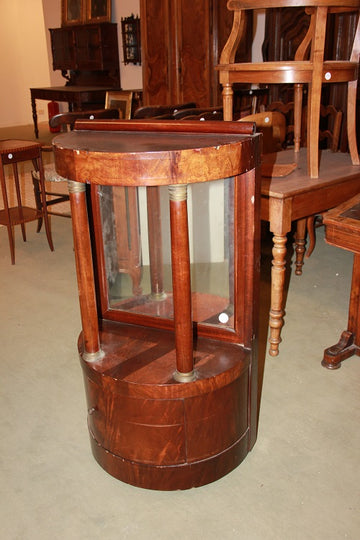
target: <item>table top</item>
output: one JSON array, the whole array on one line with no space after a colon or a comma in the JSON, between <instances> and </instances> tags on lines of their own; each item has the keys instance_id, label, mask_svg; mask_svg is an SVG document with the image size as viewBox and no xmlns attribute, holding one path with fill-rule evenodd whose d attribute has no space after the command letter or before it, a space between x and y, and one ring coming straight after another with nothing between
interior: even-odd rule
<instances>
[{"instance_id":1,"label":"table top","mask_svg":"<svg viewBox=\"0 0 360 540\"><path fill-rule=\"evenodd\" d=\"M42 87L34 88L30 88L30 92L37 91L49 91L60 92L58 91L71 93L92 92L99 91L118 90L112 87L89 86L67 86L62 86Z\"/></svg>"},{"instance_id":2,"label":"table top","mask_svg":"<svg viewBox=\"0 0 360 540\"><path fill-rule=\"evenodd\" d=\"M360 193L335 208L327 212L324 216L324 222L326 229L326 241L330 244L353 252L359 254L360 252Z\"/></svg>"},{"instance_id":3,"label":"table top","mask_svg":"<svg viewBox=\"0 0 360 540\"><path fill-rule=\"evenodd\" d=\"M42 147L40 143L33 141L22 140L13 139L9 139L5 140L0 140L0 155L7 153L13 153L19 151L28 150L33 148L37 148Z\"/></svg>"},{"instance_id":4,"label":"table top","mask_svg":"<svg viewBox=\"0 0 360 540\"><path fill-rule=\"evenodd\" d=\"M229 122L225 129L224 123L214 122L149 122L112 120L105 122L78 123L77 126L95 126L92 131L77 130L57 136L53 141L56 171L62 176L75 181L107 185L162 185L201 182L234 176L250 170L260 165L260 137L241 133L241 123ZM96 126L113 130L96 131Z\"/></svg>"},{"instance_id":5,"label":"table top","mask_svg":"<svg viewBox=\"0 0 360 540\"><path fill-rule=\"evenodd\" d=\"M356 165L352 165L349 153L336 152L336 153L326 150L320 151L320 157L319 178L311 178L307 173L307 148L301 148L297 159L293 149L288 149L277 153L271 156L266 156L266 160L281 164L288 164L297 162L297 166L295 170L287 176L281 177L262 178L261 187L261 191L262 195L280 199L290 198L309 191L313 191L335 183L347 182L352 178L360 180L360 166Z\"/></svg>"},{"instance_id":6,"label":"table top","mask_svg":"<svg viewBox=\"0 0 360 540\"><path fill-rule=\"evenodd\" d=\"M342 227L342 228L357 229L360 231L360 193L343 203L337 207L330 210L324 215L324 224L336 224Z\"/></svg>"}]
</instances>

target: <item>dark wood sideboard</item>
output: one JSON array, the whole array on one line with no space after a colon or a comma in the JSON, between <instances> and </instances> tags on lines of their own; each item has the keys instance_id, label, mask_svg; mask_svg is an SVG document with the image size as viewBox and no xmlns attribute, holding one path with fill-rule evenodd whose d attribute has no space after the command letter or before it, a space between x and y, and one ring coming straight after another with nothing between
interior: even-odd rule
<instances>
[{"instance_id":1,"label":"dark wood sideboard","mask_svg":"<svg viewBox=\"0 0 360 540\"><path fill-rule=\"evenodd\" d=\"M50 29L53 69L60 70L66 82L65 86L38 88L30 88L35 137L38 137L36 99L40 99L67 102L70 110L77 110L90 109L104 106L106 90L121 88L120 81L119 54L117 27L117 23L98 23Z\"/></svg>"}]
</instances>

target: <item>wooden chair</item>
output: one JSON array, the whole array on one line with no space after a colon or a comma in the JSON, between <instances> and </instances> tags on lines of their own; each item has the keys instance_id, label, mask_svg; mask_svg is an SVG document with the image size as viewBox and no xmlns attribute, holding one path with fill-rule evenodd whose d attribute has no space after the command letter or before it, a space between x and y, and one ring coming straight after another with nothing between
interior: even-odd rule
<instances>
[{"instance_id":1,"label":"wooden chair","mask_svg":"<svg viewBox=\"0 0 360 540\"><path fill-rule=\"evenodd\" d=\"M67 190L55 190L53 186L55 184L66 182L66 180L57 174L53 165L49 165L44 168L45 182L49 187L45 186L45 195L48 215L59 215L65 217L70 217L70 213L60 213L53 210L53 206L59 204L69 201L69 195ZM55 128L60 127L60 132L65 132L72 129L77 119L85 119L118 118L119 114L117 110L106 110L102 110L61 113L52 117L49 122L50 127ZM42 206L42 198L39 171L35 168L32 172L32 177L35 200L37 209L41 212ZM43 145L42 152L52 152L52 146ZM37 232L40 232L42 225L42 218L39 218L37 226Z\"/></svg>"},{"instance_id":2,"label":"wooden chair","mask_svg":"<svg viewBox=\"0 0 360 540\"><path fill-rule=\"evenodd\" d=\"M223 120L223 111L222 107L210 107L206 108L191 108L181 109L173 113L173 120L211 120Z\"/></svg>"},{"instance_id":3,"label":"wooden chair","mask_svg":"<svg viewBox=\"0 0 360 540\"><path fill-rule=\"evenodd\" d=\"M265 154L282 151L286 136L286 118L281 112L275 111L264 111L243 117L238 121L243 122L255 122L257 131L263 133L263 146L262 153Z\"/></svg>"},{"instance_id":4,"label":"wooden chair","mask_svg":"<svg viewBox=\"0 0 360 540\"><path fill-rule=\"evenodd\" d=\"M320 107L320 116L319 139L319 147L331 149L332 152L337 152L339 148L340 133L343 115L342 111L337 109L331 105L325 106L321 104ZM307 146L307 108L305 108L302 122L303 126L302 135L303 146Z\"/></svg>"},{"instance_id":5,"label":"wooden chair","mask_svg":"<svg viewBox=\"0 0 360 540\"><path fill-rule=\"evenodd\" d=\"M285 116L286 122L286 135L284 143L284 148L294 145L294 102L292 101L285 103L281 101L275 101L268 104L266 108L267 111L277 112L281 112Z\"/></svg>"},{"instance_id":6,"label":"wooden chair","mask_svg":"<svg viewBox=\"0 0 360 540\"><path fill-rule=\"evenodd\" d=\"M134 113L133 118L135 119L158 118L160 117L164 119L172 117L174 113L182 109L192 109L196 107L196 104L193 102L187 102L189 103L170 105L155 105L143 106L137 109Z\"/></svg>"},{"instance_id":7,"label":"wooden chair","mask_svg":"<svg viewBox=\"0 0 360 540\"><path fill-rule=\"evenodd\" d=\"M118 187L113 190L111 201L112 207L108 212L115 217L113 221L115 230L114 234L117 244L117 257L111 263L110 274L113 270L129 274L132 280L134 294L140 294L141 268L141 258L140 235L138 216L138 200L136 187ZM132 91L110 91L106 93L105 109L90 111L81 111L58 114L50 120L50 127L60 127L62 132L71 130L77 120L86 119L92 120L101 119L131 119L131 109ZM46 189L47 205L49 207L69 200L69 194ZM51 183L67 181L57 174L52 165L45 172L46 180ZM32 173L36 204L41 206L41 196L40 185L37 172ZM71 214L61 214L51 211L47 213L71 217ZM38 232L41 228L42 220L38 220ZM47 147L43 149L52 151L52 147Z\"/></svg>"},{"instance_id":8,"label":"wooden chair","mask_svg":"<svg viewBox=\"0 0 360 540\"><path fill-rule=\"evenodd\" d=\"M224 120L231 120L233 113L233 95L232 84L237 83L248 83L271 84L294 83L294 117L295 151L299 152L300 144L302 100L303 83L308 85L308 113L307 117L308 135L308 173L311 178L318 178L319 152L318 148L321 92L322 84L348 82L347 115L348 119L347 126L348 141L352 164L360 164L356 138L356 100L359 56L360 52L360 17L357 26L351 55L349 61L324 61L324 51L327 17L328 13L355 11L359 12L360 4L359 0L228 0L227 8L235 12L231 33L221 54L219 66L220 82L223 88ZM235 53L244 29L244 12L248 10L274 8L302 7L311 15L309 27L304 39L298 48L293 61L283 61L247 63L235 63Z\"/></svg>"}]
</instances>

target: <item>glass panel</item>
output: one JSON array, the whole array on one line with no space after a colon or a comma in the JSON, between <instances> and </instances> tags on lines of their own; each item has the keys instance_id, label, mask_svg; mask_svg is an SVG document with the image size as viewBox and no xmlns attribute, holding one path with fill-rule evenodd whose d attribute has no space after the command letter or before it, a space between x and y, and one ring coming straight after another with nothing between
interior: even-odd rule
<instances>
[{"instance_id":1,"label":"glass panel","mask_svg":"<svg viewBox=\"0 0 360 540\"><path fill-rule=\"evenodd\" d=\"M100 191L100 205L104 243L105 264L109 295L109 307L112 309L154 316L173 317L170 242L168 187L154 187L146 188L101 186Z\"/></svg>"},{"instance_id":2,"label":"glass panel","mask_svg":"<svg viewBox=\"0 0 360 540\"><path fill-rule=\"evenodd\" d=\"M233 214L229 209L230 194L233 183L232 179L228 179L200 184L195 184L188 188L188 205L190 249L193 321L225 327L233 327L233 306L230 299L233 295L232 275L228 269L233 267L233 263L229 264L229 258L232 258L233 248L230 239L234 237L231 233L232 227L230 221Z\"/></svg>"},{"instance_id":3,"label":"glass panel","mask_svg":"<svg viewBox=\"0 0 360 540\"><path fill-rule=\"evenodd\" d=\"M114 187L102 186L100 190L100 204L104 243L105 264L109 295L109 308L115 310L166 318L173 318L169 198L167 187L136 188ZM231 199L232 179L188 185L188 212L193 320L200 323L229 327L233 326L233 308L231 299L233 295L232 273L228 270L234 266L229 261L232 257L232 221L233 211L228 210Z\"/></svg>"}]
</instances>

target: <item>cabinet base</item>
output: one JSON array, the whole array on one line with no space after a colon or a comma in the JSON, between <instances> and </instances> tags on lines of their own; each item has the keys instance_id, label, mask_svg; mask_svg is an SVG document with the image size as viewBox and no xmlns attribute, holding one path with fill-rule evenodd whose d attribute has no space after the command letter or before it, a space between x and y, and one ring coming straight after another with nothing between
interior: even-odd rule
<instances>
[{"instance_id":1,"label":"cabinet base","mask_svg":"<svg viewBox=\"0 0 360 540\"><path fill-rule=\"evenodd\" d=\"M238 345L203 338L199 338L194 345L195 371L196 379L189 382L178 382L174 376L175 352L172 334L162 330L125 328L121 325L119 330L101 332L101 345L104 355L98 362L86 362L80 353L88 405L88 423L93 454L98 462L108 473L122 481L143 488L162 490L188 489L210 483L224 476L240 464L255 441L251 439L250 412L250 352Z\"/></svg>"},{"instance_id":2,"label":"cabinet base","mask_svg":"<svg viewBox=\"0 0 360 540\"><path fill-rule=\"evenodd\" d=\"M93 455L101 467L112 476L128 484L141 488L167 491L172 490L184 490L205 485L218 480L233 470L241 463L248 453L248 441L246 435L232 447L221 453L203 461L170 466L153 466L141 463L135 463L115 455L101 447L90 432L90 438Z\"/></svg>"}]
</instances>

